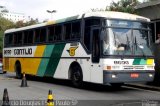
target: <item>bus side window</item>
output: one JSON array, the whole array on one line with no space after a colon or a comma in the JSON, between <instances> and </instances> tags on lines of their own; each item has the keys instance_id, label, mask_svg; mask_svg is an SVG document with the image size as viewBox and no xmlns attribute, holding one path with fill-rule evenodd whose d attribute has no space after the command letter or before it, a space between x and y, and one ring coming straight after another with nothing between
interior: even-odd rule
<instances>
[{"instance_id":1,"label":"bus side window","mask_svg":"<svg viewBox=\"0 0 160 106\"><path fill-rule=\"evenodd\" d=\"M55 25L55 30L54 39L55 41L59 41L62 40L62 26L58 25L56 27Z\"/></svg>"},{"instance_id":2,"label":"bus side window","mask_svg":"<svg viewBox=\"0 0 160 106\"><path fill-rule=\"evenodd\" d=\"M3 46L7 47L12 45L13 41L13 34L12 33L10 34L6 34L5 37L5 45Z\"/></svg>"},{"instance_id":3,"label":"bus side window","mask_svg":"<svg viewBox=\"0 0 160 106\"><path fill-rule=\"evenodd\" d=\"M55 29L54 30L55 27L54 26L50 26L49 28L48 26L48 42L53 42L54 38L53 40Z\"/></svg>"},{"instance_id":4,"label":"bus side window","mask_svg":"<svg viewBox=\"0 0 160 106\"><path fill-rule=\"evenodd\" d=\"M85 19L85 23L84 34L84 43L86 47L89 51L91 50L90 45L90 36L91 32L90 34L91 28L93 26L99 26L100 24L100 19L90 18L92 19Z\"/></svg>"},{"instance_id":5,"label":"bus side window","mask_svg":"<svg viewBox=\"0 0 160 106\"><path fill-rule=\"evenodd\" d=\"M14 33L14 45L18 45L22 44L22 32L18 32Z\"/></svg>"},{"instance_id":6,"label":"bus side window","mask_svg":"<svg viewBox=\"0 0 160 106\"><path fill-rule=\"evenodd\" d=\"M79 21L77 22L73 22L72 25L72 30L71 39L75 39L80 38L80 30L81 30L80 26L80 22Z\"/></svg>"},{"instance_id":7,"label":"bus side window","mask_svg":"<svg viewBox=\"0 0 160 106\"><path fill-rule=\"evenodd\" d=\"M4 37L5 44L4 42L4 47L7 47L9 44L9 34L5 34L5 39Z\"/></svg>"},{"instance_id":8,"label":"bus side window","mask_svg":"<svg viewBox=\"0 0 160 106\"><path fill-rule=\"evenodd\" d=\"M22 39L23 33L22 32L18 32L17 35L17 44L20 45L22 44Z\"/></svg>"},{"instance_id":9,"label":"bus side window","mask_svg":"<svg viewBox=\"0 0 160 106\"><path fill-rule=\"evenodd\" d=\"M24 31L24 39L23 40L24 44L32 44L33 42L33 30L28 30Z\"/></svg>"},{"instance_id":10,"label":"bus side window","mask_svg":"<svg viewBox=\"0 0 160 106\"><path fill-rule=\"evenodd\" d=\"M41 43L39 42L44 43L46 40L46 28L38 28L36 29L35 30L35 42L37 43Z\"/></svg>"},{"instance_id":11,"label":"bus side window","mask_svg":"<svg viewBox=\"0 0 160 106\"><path fill-rule=\"evenodd\" d=\"M90 50L90 32L91 28L89 27L85 27L85 32L84 39L84 43L88 50Z\"/></svg>"},{"instance_id":12,"label":"bus side window","mask_svg":"<svg viewBox=\"0 0 160 106\"><path fill-rule=\"evenodd\" d=\"M13 33L13 45L16 45L17 37L17 33Z\"/></svg>"},{"instance_id":13,"label":"bus side window","mask_svg":"<svg viewBox=\"0 0 160 106\"><path fill-rule=\"evenodd\" d=\"M68 24L64 24L64 34L65 32L64 36L65 34L65 40L70 40L71 34L71 23L66 23Z\"/></svg>"},{"instance_id":14,"label":"bus side window","mask_svg":"<svg viewBox=\"0 0 160 106\"><path fill-rule=\"evenodd\" d=\"M29 32L28 39L28 43L31 44L33 43L33 38L34 34L33 30L30 30Z\"/></svg>"},{"instance_id":15,"label":"bus side window","mask_svg":"<svg viewBox=\"0 0 160 106\"><path fill-rule=\"evenodd\" d=\"M35 29L35 42L38 43L40 42L40 28L36 28L38 29Z\"/></svg>"},{"instance_id":16,"label":"bus side window","mask_svg":"<svg viewBox=\"0 0 160 106\"><path fill-rule=\"evenodd\" d=\"M41 28L40 33L40 42L41 42L45 43L46 41L46 34L47 36L46 28Z\"/></svg>"},{"instance_id":17,"label":"bus side window","mask_svg":"<svg viewBox=\"0 0 160 106\"><path fill-rule=\"evenodd\" d=\"M24 31L24 39L23 40L24 44L27 44L28 42L28 34L29 32L28 31Z\"/></svg>"}]
</instances>

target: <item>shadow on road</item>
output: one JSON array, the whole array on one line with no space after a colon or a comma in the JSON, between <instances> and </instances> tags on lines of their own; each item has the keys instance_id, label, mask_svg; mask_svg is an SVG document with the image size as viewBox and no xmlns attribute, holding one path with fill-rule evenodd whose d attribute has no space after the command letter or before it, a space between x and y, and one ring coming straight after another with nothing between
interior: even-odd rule
<instances>
[{"instance_id":1,"label":"shadow on road","mask_svg":"<svg viewBox=\"0 0 160 106\"><path fill-rule=\"evenodd\" d=\"M80 89L92 91L101 92L117 92L122 91L120 92L125 91L133 90L133 89L125 87L126 86L119 87L115 88L117 87L113 87L109 85L105 85L97 84L92 83L84 82L84 84L83 88L77 88L75 89ZM70 80L55 79L50 77L41 77L26 75L27 82L28 81L33 81L42 82L46 83L59 85L64 86L73 87L73 86L70 81ZM5 78L9 78L16 79L16 78L14 74L2 74L4 75L0 75L1 77Z\"/></svg>"},{"instance_id":2,"label":"shadow on road","mask_svg":"<svg viewBox=\"0 0 160 106\"><path fill-rule=\"evenodd\" d=\"M84 82L83 88L76 88L79 89L87 90L91 91L104 92L114 92L118 91L116 92L122 91L131 90L133 90L128 88L121 86L123 87L118 87L118 88L110 86L111 85L106 85L96 84L92 83ZM47 83L59 85L71 87L73 87L73 85L72 85L70 80L55 79L50 77L45 77L41 78L43 77L29 76L27 74L27 80L32 81L44 82Z\"/></svg>"}]
</instances>

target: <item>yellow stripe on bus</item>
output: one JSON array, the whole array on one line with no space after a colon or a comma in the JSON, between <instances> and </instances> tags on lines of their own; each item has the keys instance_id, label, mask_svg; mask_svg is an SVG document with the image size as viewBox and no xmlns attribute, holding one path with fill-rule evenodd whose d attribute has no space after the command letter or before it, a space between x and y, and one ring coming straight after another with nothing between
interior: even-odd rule
<instances>
[{"instance_id":1,"label":"yellow stripe on bus","mask_svg":"<svg viewBox=\"0 0 160 106\"><path fill-rule=\"evenodd\" d=\"M154 61L154 59L147 59L147 65L153 65Z\"/></svg>"},{"instance_id":2,"label":"yellow stripe on bus","mask_svg":"<svg viewBox=\"0 0 160 106\"><path fill-rule=\"evenodd\" d=\"M49 21L45 24L48 25L56 24L55 23L55 21Z\"/></svg>"},{"instance_id":3,"label":"yellow stripe on bus","mask_svg":"<svg viewBox=\"0 0 160 106\"><path fill-rule=\"evenodd\" d=\"M37 46L34 56L35 57L29 57L25 58L21 57L23 58L20 57L16 58L17 57L13 58L8 58L8 61L5 57L4 60L8 62L5 64L9 64L9 66L4 68L6 69L4 70L7 70L11 72L14 72L15 71L14 67L15 69L15 65L16 61L20 61L22 74L24 72L27 74L36 75L38 70L38 68L42 59L43 54L46 47L45 45L41 46Z\"/></svg>"},{"instance_id":4,"label":"yellow stripe on bus","mask_svg":"<svg viewBox=\"0 0 160 106\"><path fill-rule=\"evenodd\" d=\"M46 47L46 45L42 45L44 46L37 46L34 56L34 57L38 57L37 58L33 58L28 61L30 64L28 65L32 67L28 68L29 69L33 69L30 71L31 70L26 70L26 72L28 72L33 75L36 75L38 70L38 68L42 59L43 54ZM26 66L25 69L27 68ZM33 59L34 59L34 60L33 61Z\"/></svg>"}]
</instances>

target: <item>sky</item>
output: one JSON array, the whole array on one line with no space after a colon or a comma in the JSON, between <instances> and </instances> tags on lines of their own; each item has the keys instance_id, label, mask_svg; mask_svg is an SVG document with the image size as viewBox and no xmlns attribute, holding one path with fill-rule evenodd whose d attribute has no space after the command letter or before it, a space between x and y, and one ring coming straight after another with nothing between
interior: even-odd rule
<instances>
[{"instance_id":1,"label":"sky","mask_svg":"<svg viewBox=\"0 0 160 106\"><path fill-rule=\"evenodd\" d=\"M7 9L11 12L20 13L24 13L27 17L29 16L35 19L36 18L38 18L39 21L43 21L47 19L51 19L52 17L52 20L72 16L86 12L92 11L90 10L93 9L105 9L107 5L108 7L112 1L116 2L120 0L0 0L0 5L2 6L6 6ZM56 10L57 12L52 14L52 15L48 13L47 14L47 10ZM141 1L143 0L139 0Z\"/></svg>"}]
</instances>

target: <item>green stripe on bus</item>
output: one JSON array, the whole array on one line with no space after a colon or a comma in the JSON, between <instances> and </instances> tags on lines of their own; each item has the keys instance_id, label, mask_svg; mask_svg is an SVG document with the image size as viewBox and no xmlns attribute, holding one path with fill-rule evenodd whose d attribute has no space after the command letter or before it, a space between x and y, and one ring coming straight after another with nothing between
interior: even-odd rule
<instances>
[{"instance_id":1,"label":"green stripe on bus","mask_svg":"<svg viewBox=\"0 0 160 106\"><path fill-rule=\"evenodd\" d=\"M56 72L56 69L60 60L60 58L64 49L65 45L66 44L57 44L54 46L54 50L53 48L52 53L48 63L47 66L44 76L54 76L55 70Z\"/></svg>"},{"instance_id":2,"label":"green stripe on bus","mask_svg":"<svg viewBox=\"0 0 160 106\"><path fill-rule=\"evenodd\" d=\"M141 65L146 65L147 64L147 60L143 59L141 59L140 64Z\"/></svg>"},{"instance_id":3,"label":"green stripe on bus","mask_svg":"<svg viewBox=\"0 0 160 106\"><path fill-rule=\"evenodd\" d=\"M41 61L41 62L38 69L37 75L40 76L44 76L45 71L47 67L49 60L48 58L43 58ZM43 54L43 57L50 57L52 53L54 46L55 45L47 45Z\"/></svg>"},{"instance_id":4,"label":"green stripe on bus","mask_svg":"<svg viewBox=\"0 0 160 106\"><path fill-rule=\"evenodd\" d=\"M134 59L133 64L134 65L146 65L147 63L146 64L147 60L143 59Z\"/></svg>"},{"instance_id":5,"label":"green stripe on bus","mask_svg":"<svg viewBox=\"0 0 160 106\"><path fill-rule=\"evenodd\" d=\"M142 59L135 59L134 58L133 65L139 65L141 60Z\"/></svg>"},{"instance_id":6,"label":"green stripe on bus","mask_svg":"<svg viewBox=\"0 0 160 106\"><path fill-rule=\"evenodd\" d=\"M61 23L70 21L78 19L79 15L74 16L70 17L57 20L56 19L56 23Z\"/></svg>"}]
</instances>

